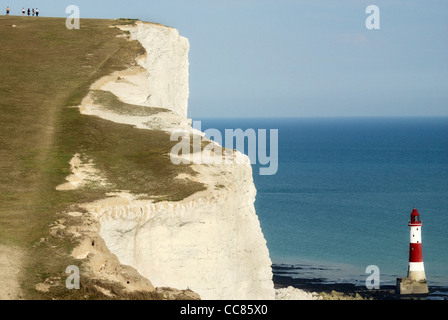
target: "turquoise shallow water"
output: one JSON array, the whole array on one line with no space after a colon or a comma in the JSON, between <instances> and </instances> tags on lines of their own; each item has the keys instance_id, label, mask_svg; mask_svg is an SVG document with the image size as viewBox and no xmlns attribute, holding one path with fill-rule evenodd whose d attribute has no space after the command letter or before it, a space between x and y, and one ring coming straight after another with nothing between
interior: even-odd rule
<instances>
[{"instance_id":1,"label":"turquoise shallow water","mask_svg":"<svg viewBox=\"0 0 448 320\"><path fill-rule=\"evenodd\" d=\"M394 284L396 277L406 276L408 259L409 235L408 218L414 206L419 210L422 220L423 256L429 285L448 286L448 118L306 118L302 119L194 119L202 121L202 131L211 128L219 129L225 137L225 129L278 129L278 172L273 176L259 176L259 163L253 165L254 178L257 194L255 205L271 256L274 264L296 265L296 269L290 271L291 276L323 278L332 281L364 282L367 276L366 267L370 265L379 266L381 284Z\"/></svg>"}]
</instances>

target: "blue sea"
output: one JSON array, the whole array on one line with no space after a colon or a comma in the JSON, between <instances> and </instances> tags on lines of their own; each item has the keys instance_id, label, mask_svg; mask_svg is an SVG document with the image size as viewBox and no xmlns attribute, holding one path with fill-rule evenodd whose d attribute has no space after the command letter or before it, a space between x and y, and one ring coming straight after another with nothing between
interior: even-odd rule
<instances>
[{"instance_id":1,"label":"blue sea","mask_svg":"<svg viewBox=\"0 0 448 320\"><path fill-rule=\"evenodd\" d=\"M370 274L365 269L372 264L379 268L381 285L394 285L397 277L405 277L407 273L409 240L408 220L413 208L417 208L423 221L422 231L423 253L426 274L429 286L448 287L448 118L300 118L292 119L267 119L200 119L203 131L209 128L219 129L225 135L225 129L267 129L268 135L270 129L278 129L278 172L274 175L259 175L259 168L268 165L253 164L253 175L257 193L255 206L274 266L294 266L288 270L291 277L323 279L328 282L347 282L362 285Z\"/></svg>"}]
</instances>

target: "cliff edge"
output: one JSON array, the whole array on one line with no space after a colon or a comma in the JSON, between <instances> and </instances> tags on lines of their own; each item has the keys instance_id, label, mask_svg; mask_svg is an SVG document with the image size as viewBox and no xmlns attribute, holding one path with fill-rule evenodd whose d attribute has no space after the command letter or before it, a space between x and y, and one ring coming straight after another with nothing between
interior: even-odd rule
<instances>
[{"instance_id":1,"label":"cliff edge","mask_svg":"<svg viewBox=\"0 0 448 320\"><path fill-rule=\"evenodd\" d=\"M204 185L203 189L177 201L154 198L149 192L145 194L124 190L110 192L107 198L82 205L99 224L98 231L108 250L117 257L120 263L134 268L156 287L170 287L180 289L190 289L199 294L202 299L275 299L275 292L272 280L271 260L254 206L256 191L252 177L252 169L248 157L234 150L232 164L191 164L192 173L181 173L172 180L200 182ZM138 40L146 50L146 54L140 57L137 65L123 71L118 71L95 82L79 107L82 114L96 116L106 120L134 126L131 130L140 129L165 132L167 137L176 130L181 130L184 134L199 138L206 143L203 133L193 130L187 117L188 95L188 60L189 42L176 29L152 23L137 22L133 25L119 26L130 39ZM71 176L67 177L67 182L57 188L61 191L75 189L84 184L108 185L109 181L86 155L74 155ZM91 246L81 245L72 254L82 260L92 251ZM171 183L168 177L164 185ZM165 161L171 161L168 154Z\"/></svg>"}]
</instances>

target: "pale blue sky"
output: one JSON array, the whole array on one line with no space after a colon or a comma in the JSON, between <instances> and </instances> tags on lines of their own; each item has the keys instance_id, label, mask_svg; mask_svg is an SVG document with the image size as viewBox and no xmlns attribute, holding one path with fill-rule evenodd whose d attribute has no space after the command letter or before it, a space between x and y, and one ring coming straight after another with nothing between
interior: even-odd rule
<instances>
[{"instance_id":1,"label":"pale blue sky","mask_svg":"<svg viewBox=\"0 0 448 320\"><path fill-rule=\"evenodd\" d=\"M266 117L313 116L448 116L448 0L368 0L166 0L88 1L10 0L14 14L23 7L39 7L42 16L66 16L65 7L71 4L79 5L82 18L110 18L129 17L173 26L190 40L190 90L189 117L245 117L262 116ZM380 8L380 30L367 30L365 9L372 3Z\"/></svg>"}]
</instances>

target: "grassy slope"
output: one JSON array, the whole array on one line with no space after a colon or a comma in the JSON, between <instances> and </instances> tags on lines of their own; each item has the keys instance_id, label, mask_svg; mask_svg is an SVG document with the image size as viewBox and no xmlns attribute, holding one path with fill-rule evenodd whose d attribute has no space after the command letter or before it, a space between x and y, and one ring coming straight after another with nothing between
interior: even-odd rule
<instances>
[{"instance_id":1,"label":"grassy slope","mask_svg":"<svg viewBox=\"0 0 448 320\"><path fill-rule=\"evenodd\" d=\"M66 277L64 271L70 260L67 255L73 244L63 240L51 239L43 244L36 245L40 238L48 238L48 225L58 218L57 213L66 209L69 205L101 198L108 190L101 189L58 192L54 188L70 173L68 162L75 152L90 156L117 190L129 190L136 193L144 193L164 199L179 200L203 188L201 184L191 182L187 183L172 179L180 172L192 172L189 167L172 165L167 154L174 143L169 141L169 136L162 132L135 129L129 126L116 124L93 117L80 115L78 109L67 107L79 104L88 91L89 85L102 76L131 65L136 55L144 51L138 43L115 37L121 31L109 27L115 21L105 20L81 20L81 30L66 30L65 19L55 18L0 17L0 227L0 243L17 246L27 251L27 257L22 274L22 285L26 298L60 298L60 292L44 295L34 291L35 284L50 276ZM62 298L83 298L85 290L71 293L64 292Z\"/></svg>"}]
</instances>

